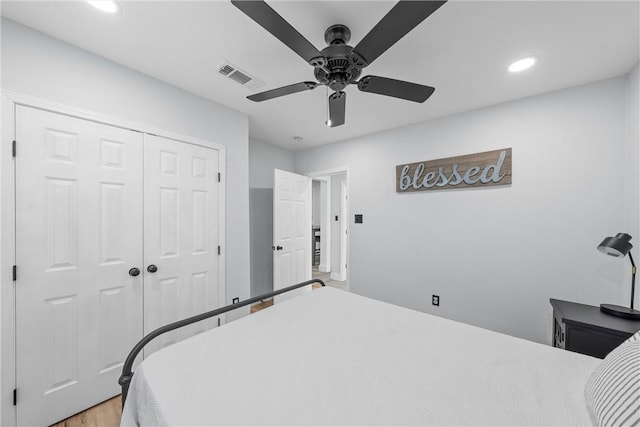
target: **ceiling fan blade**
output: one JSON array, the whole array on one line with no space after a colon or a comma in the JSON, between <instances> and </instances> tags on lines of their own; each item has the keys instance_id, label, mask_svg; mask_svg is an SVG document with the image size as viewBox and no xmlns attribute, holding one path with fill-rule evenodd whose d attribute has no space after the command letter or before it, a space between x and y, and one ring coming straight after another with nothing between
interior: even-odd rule
<instances>
[{"instance_id":1,"label":"ceiling fan blade","mask_svg":"<svg viewBox=\"0 0 640 427\"><path fill-rule=\"evenodd\" d=\"M355 63L362 66L369 65L383 53L434 12L446 2L446 0L440 1L399 1L374 27L353 49L351 60ZM358 63L362 61L362 65Z\"/></svg>"},{"instance_id":2,"label":"ceiling fan blade","mask_svg":"<svg viewBox=\"0 0 640 427\"><path fill-rule=\"evenodd\" d=\"M263 1L245 0L232 0L231 3L253 20L265 29L313 66L325 64L325 60L320 52L303 36L298 31L267 4Z\"/></svg>"},{"instance_id":3,"label":"ceiling fan blade","mask_svg":"<svg viewBox=\"0 0 640 427\"><path fill-rule=\"evenodd\" d=\"M331 127L334 127L342 125L345 123L345 111L346 93L342 91L338 91L329 96L329 121L328 125Z\"/></svg>"},{"instance_id":4,"label":"ceiling fan blade","mask_svg":"<svg viewBox=\"0 0 640 427\"><path fill-rule=\"evenodd\" d=\"M259 102L283 96L307 90L313 90L319 84L314 82L310 82L302 82L282 87L259 93L248 96L247 98L255 102Z\"/></svg>"},{"instance_id":5,"label":"ceiling fan blade","mask_svg":"<svg viewBox=\"0 0 640 427\"><path fill-rule=\"evenodd\" d=\"M394 79L376 76L364 76L358 83L358 88L360 91L379 94L417 102L421 103L427 100L434 92L435 88L428 86L418 84Z\"/></svg>"}]
</instances>

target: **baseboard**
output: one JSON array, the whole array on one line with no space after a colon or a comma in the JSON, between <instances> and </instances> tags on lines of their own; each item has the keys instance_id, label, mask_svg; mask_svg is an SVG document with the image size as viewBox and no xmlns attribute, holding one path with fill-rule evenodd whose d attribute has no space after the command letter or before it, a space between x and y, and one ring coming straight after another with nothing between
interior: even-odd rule
<instances>
[{"instance_id":1,"label":"baseboard","mask_svg":"<svg viewBox=\"0 0 640 427\"><path fill-rule=\"evenodd\" d=\"M332 272L331 271L330 279L336 281L343 281L343 280L340 273Z\"/></svg>"},{"instance_id":2,"label":"baseboard","mask_svg":"<svg viewBox=\"0 0 640 427\"><path fill-rule=\"evenodd\" d=\"M322 272L330 272L330 267L326 265L319 265L318 268L319 271Z\"/></svg>"}]
</instances>

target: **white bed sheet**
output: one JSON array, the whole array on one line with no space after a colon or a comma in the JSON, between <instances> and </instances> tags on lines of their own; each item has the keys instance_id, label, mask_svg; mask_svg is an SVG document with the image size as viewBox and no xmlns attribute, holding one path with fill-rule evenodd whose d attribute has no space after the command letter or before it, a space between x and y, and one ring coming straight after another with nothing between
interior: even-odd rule
<instances>
[{"instance_id":1,"label":"white bed sheet","mask_svg":"<svg viewBox=\"0 0 640 427\"><path fill-rule=\"evenodd\" d=\"M584 384L600 360L422 313L326 287L292 299L154 353L136 369L123 414L121 425L482 425L593 425L583 396Z\"/></svg>"}]
</instances>

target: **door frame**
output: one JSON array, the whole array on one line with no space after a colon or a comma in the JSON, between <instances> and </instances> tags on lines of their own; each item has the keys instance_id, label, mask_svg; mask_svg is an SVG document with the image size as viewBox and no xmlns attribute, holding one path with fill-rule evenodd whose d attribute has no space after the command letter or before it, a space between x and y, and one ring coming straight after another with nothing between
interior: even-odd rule
<instances>
[{"instance_id":1,"label":"door frame","mask_svg":"<svg viewBox=\"0 0 640 427\"><path fill-rule=\"evenodd\" d=\"M319 176L317 177L312 177L312 182L316 181L320 183L320 194L319 198L320 202L320 258L318 267L318 271L327 273L331 271L330 265L331 247L331 238L330 227L331 223L330 200L331 195L330 176ZM312 200L312 210L313 208L313 198Z\"/></svg>"},{"instance_id":2,"label":"door frame","mask_svg":"<svg viewBox=\"0 0 640 427\"><path fill-rule=\"evenodd\" d=\"M341 223L341 231L340 229L341 236L340 243L341 247L340 258L340 263L341 267L340 272L340 280L344 281L347 279L348 247L349 238L348 233L348 187L347 188L348 182L346 177L345 180L341 184L340 192L341 212L340 214L344 220Z\"/></svg>"},{"instance_id":3,"label":"door frame","mask_svg":"<svg viewBox=\"0 0 640 427\"><path fill-rule=\"evenodd\" d=\"M223 144L180 134L160 128L142 123L95 112L11 91L1 90L0 161L0 306L1 313L0 324L0 425L17 425L17 408L13 404L13 391L16 387L15 284L12 273L12 266L16 264L15 245L16 241L15 222L15 165L12 154L12 143L15 139L15 111L17 105L29 107L143 133L160 136L180 142L216 149L220 152L218 169L223 179L220 184L219 199L220 216L218 221L220 244L226 249L226 201L226 148ZM219 265L220 301L226 301L226 250L222 250L219 256ZM17 155L19 155L20 142L17 143Z\"/></svg>"},{"instance_id":4,"label":"door frame","mask_svg":"<svg viewBox=\"0 0 640 427\"><path fill-rule=\"evenodd\" d=\"M346 204L343 208L346 213L343 219L343 227L345 227L346 235L346 252L341 256L344 256L347 263L350 258L350 229L349 225L351 193L350 188L349 171L349 167L345 166L304 173L313 179L325 179L332 175L344 173L345 175L346 190L348 198ZM348 267L344 278L347 282L347 291L350 287L350 270ZM331 185L327 185L328 189L327 204L327 209L330 210L330 204L331 196L330 192ZM331 223L330 219L331 215L329 211L329 223ZM329 259L329 270L331 263Z\"/></svg>"}]
</instances>

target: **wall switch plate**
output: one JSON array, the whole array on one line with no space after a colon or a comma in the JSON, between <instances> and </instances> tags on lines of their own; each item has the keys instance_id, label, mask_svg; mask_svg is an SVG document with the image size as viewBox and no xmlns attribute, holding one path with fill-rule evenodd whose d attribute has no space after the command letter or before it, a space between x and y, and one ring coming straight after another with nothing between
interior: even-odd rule
<instances>
[{"instance_id":1,"label":"wall switch plate","mask_svg":"<svg viewBox=\"0 0 640 427\"><path fill-rule=\"evenodd\" d=\"M235 304L239 303L240 302L239 297L235 297L237 298L233 298L232 303Z\"/></svg>"},{"instance_id":2,"label":"wall switch plate","mask_svg":"<svg viewBox=\"0 0 640 427\"><path fill-rule=\"evenodd\" d=\"M360 224L364 223L363 222L363 215L361 214L355 214L355 223Z\"/></svg>"},{"instance_id":3,"label":"wall switch plate","mask_svg":"<svg viewBox=\"0 0 640 427\"><path fill-rule=\"evenodd\" d=\"M437 306L439 306L440 300L438 295L432 295L432 305Z\"/></svg>"}]
</instances>

